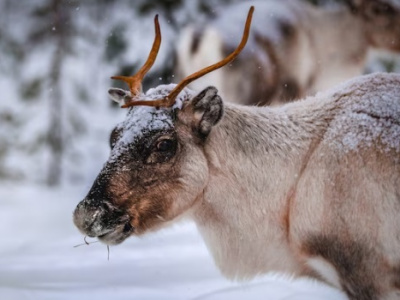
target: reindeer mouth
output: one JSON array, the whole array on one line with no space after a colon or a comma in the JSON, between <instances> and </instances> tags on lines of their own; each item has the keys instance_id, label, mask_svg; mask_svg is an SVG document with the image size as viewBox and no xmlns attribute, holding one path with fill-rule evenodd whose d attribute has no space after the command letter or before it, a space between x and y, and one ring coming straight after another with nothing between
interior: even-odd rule
<instances>
[{"instance_id":1,"label":"reindeer mouth","mask_svg":"<svg viewBox=\"0 0 400 300\"><path fill-rule=\"evenodd\" d=\"M134 228L132 226L128 221L127 223L119 225L114 228L109 230L109 231L98 236L97 237L100 241L108 245L116 245L121 243L126 239L134 232Z\"/></svg>"},{"instance_id":2,"label":"reindeer mouth","mask_svg":"<svg viewBox=\"0 0 400 300\"><path fill-rule=\"evenodd\" d=\"M75 224L82 233L90 237L97 237L102 242L109 245L116 245L121 243L135 231L133 226L131 224L129 215L114 207L109 203L104 202L101 204L93 205L93 201L89 200L83 200L76 208L73 216Z\"/></svg>"}]
</instances>

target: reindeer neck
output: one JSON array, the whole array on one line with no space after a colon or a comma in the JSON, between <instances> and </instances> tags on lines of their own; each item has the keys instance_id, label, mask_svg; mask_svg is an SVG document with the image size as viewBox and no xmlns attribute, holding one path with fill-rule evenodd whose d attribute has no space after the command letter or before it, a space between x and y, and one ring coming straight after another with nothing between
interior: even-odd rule
<instances>
[{"instance_id":1,"label":"reindeer neck","mask_svg":"<svg viewBox=\"0 0 400 300\"><path fill-rule=\"evenodd\" d=\"M209 182L194 214L194 218L220 269L229 277L250 277L260 272L271 270L289 270L295 273L299 271L295 262L291 260L287 243L287 222L288 200L295 187L310 148L325 126L317 121L318 115L324 111L316 106L315 117L310 118L308 114L302 114L302 109L298 112L298 104L292 104L283 108L260 108L242 107L226 104L224 119L212 130L204 150L209 161ZM270 247L263 252L254 249L265 248L267 240ZM275 255L280 251L286 258Z\"/></svg>"},{"instance_id":2,"label":"reindeer neck","mask_svg":"<svg viewBox=\"0 0 400 300\"><path fill-rule=\"evenodd\" d=\"M329 106L335 106L331 104L327 105L322 100L318 102L311 99L276 108L262 107L251 107L226 104L224 116L221 121L212 131L205 147L205 152L208 158L210 171L210 180L209 185L213 185L214 181L224 180L227 178L237 186L254 196L248 199L259 199L255 196L259 191L263 202L268 194L269 203L273 197L272 192L280 181L287 183L296 179L298 174L303 165L303 158L307 156L312 143L318 142L324 133L332 114L329 110ZM283 191L290 187L276 190ZM277 200L281 199L280 193Z\"/></svg>"}]
</instances>

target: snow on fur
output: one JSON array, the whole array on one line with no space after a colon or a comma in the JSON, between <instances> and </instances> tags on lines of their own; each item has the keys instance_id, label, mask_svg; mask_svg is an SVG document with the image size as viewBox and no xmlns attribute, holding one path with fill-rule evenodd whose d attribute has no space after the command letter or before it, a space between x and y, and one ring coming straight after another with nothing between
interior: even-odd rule
<instances>
[{"instance_id":1,"label":"snow on fur","mask_svg":"<svg viewBox=\"0 0 400 300\"><path fill-rule=\"evenodd\" d=\"M379 142L382 146L379 148L385 152L393 150L400 153L400 76L387 75L389 74L372 74L372 82L376 88L372 90L371 88L367 89L363 83L366 78L371 78L371 76L361 77L353 80L336 88L336 95L343 95L343 109L337 115L332 122L330 128L327 132L326 137L327 141L336 149L346 152L373 146ZM388 94L388 90L394 91Z\"/></svg>"},{"instance_id":2,"label":"snow on fur","mask_svg":"<svg viewBox=\"0 0 400 300\"><path fill-rule=\"evenodd\" d=\"M159 108L148 106L135 106L129 109L126 119L117 126L118 129L122 130L121 136L111 152L110 158L110 162L116 161L121 154L128 150L130 144L141 137L147 132L155 130L167 130L174 127L171 114L176 109L181 109L184 101L187 101L194 96L194 92L187 88L179 93L172 108L163 107ZM177 84L171 84L167 85L161 85L155 88L149 89L146 93L139 97L142 100L156 100L161 99L169 94L176 85Z\"/></svg>"}]
</instances>

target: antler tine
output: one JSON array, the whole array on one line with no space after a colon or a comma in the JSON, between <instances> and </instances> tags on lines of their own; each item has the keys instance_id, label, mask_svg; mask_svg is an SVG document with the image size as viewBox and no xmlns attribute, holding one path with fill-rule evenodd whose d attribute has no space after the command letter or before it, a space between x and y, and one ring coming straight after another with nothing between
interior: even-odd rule
<instances>
[{"instance_id":1,"label":"antler tine","mask_svg":"<svg viewBox=\"0 0 400 300\"><path fill-rule=\"evenodd\" d=\"M154 63L158 53L160 47L161 41L161 35L160 26L158 20L158 15L156 15L154 19L155 31L155 38L150 52L146 62L136 74L132 76L114 76L110 79L120 80L126 82L129 86L132 97L136 96L137 94L141 92L141 86L143 78L150 69Z\"/></svg>"},{"instance_id":2,"label":"antler tine","mask_svg":"<svg viewBox=\"0 0 400 300\"><path fill-rule=\"evenodd\" d=\"M175 99L178 95L188 84L197 79L211 72L224 66L236 58L242 50L246 44L248 39L252 17L254 10L254 6L251 6L248 13L243 34L242 39L238 46L232 53L222 60L210 66L204 68L199 71L192 74L183 79L170 93L170 94L163 99L150 101L133 101L122 106L124 108L135 106L144 106L167 107L171 107L175 104Z\"/></svg>"}]
</instances>

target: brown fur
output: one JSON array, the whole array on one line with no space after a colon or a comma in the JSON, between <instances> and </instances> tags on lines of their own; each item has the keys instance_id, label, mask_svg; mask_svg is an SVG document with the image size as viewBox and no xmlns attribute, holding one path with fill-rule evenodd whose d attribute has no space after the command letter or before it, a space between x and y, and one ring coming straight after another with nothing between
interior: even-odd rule
<instances>
[{"instance_id":1,"label":"brown fur","mask_svg":"<svg viewBox=\"0 0 400 300\"><path fill-rule=\"evenodd\" d=\"M341 283L348 296L352 299L375 300L379 299L380 292L375 282L380 279L378 275L375 279L371 276L366 276L366 274L377 273L381 273L376 269L380 264L372 250L361 242L354 242L350 240L343 240L341 236L313 236L309 238L305 245L305 249L308 255L315 256L320 256L332 263L340 275L343 279ZM372 268L367 266L373 266Z\"/></svg>"}]
</instances>

